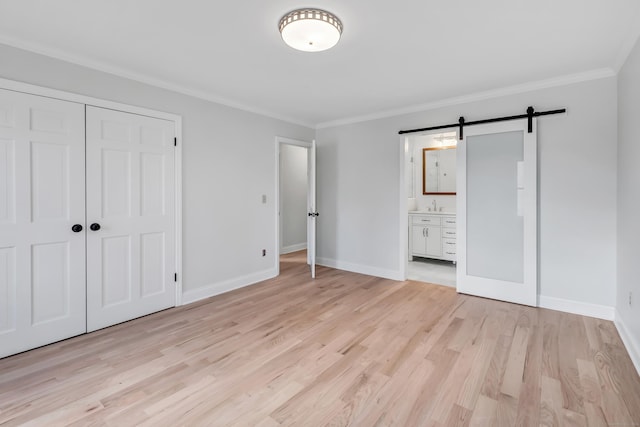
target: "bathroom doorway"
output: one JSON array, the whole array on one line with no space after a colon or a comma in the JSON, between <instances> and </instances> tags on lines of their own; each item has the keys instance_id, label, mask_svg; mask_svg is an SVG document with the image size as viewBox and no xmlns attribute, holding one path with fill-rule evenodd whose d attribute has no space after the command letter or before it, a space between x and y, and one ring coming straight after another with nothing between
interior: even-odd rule
<instances>
[{"instance_id":1,"label":"bathroom doorway","mask_svg":"<svg viewBox=\"0 0 640 427\"><path fill-rule=\"evenodd\" d=\"M277 222L277 244L276 249L277 268L280 269L280 255L288 255L288 259L305 257L311 271L311 277L315 278L315 262L316 220L317 216L315 192L315 141L309 142L277 137L276 142L276 169L277 173L276 196Z\"/></svg>"},{"instance_id":2,"label":"bathroom doorway","mask_svg":"<svg viewBox=\"0 0 640 427\"><path fill-rule=\"evenodd\" d=\"M457 260L456 247L456 159L457 131L427 133L407 136L401 139L403 153L401 201L401 230L405 230L401 262L405 267L405 279L456 287L456 264Z\"/></svg>"}]
</instances>

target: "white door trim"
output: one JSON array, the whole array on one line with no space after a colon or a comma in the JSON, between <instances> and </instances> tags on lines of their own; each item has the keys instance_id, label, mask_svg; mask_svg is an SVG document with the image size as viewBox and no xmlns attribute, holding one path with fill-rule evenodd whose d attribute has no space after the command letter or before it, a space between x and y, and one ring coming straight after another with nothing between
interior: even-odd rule
<instances>
[{"instance_id":1,"label":"white door trim","mask_svg":"<svg viewBox=\"0 0 640 427\"><path fill-rule=\"evenodd\" d=\"M279 265L280 267L280 241L281 237L280 210L280 150L281 144L293 145L306 148L312 150L313 142L300 140L284 137L276 136L275 139L275 194L275 231L275 245L274 249L275 259L275 266L276 276L280 275Z\"/></svg>"},{"instance_id":2,"label":"white door trim","mask_svg":"<svg viewBox=\"0 0 640 427\"><path fill-rule=\"evenodd\" d=\"M175 172L176 196L175 205L176 211L175 215L176 221L176 270L177 275L176 288L176 306L182 305L182 206L182 116L177 114L165 112L92 97L11 80L0 78L0 88L28 94L41 96L93 106L142 115L167 120L174 122L177 145L175 149Z\"/></svg>"},{"instance_id":3,"label":"white door trim","mask_svg":"<svg viewBox=\"0 0 640 427\"><path fill-rule=\"evenodd\" d=\"M406 185L406 157L409 143L407 134L399 136L399 169L400 173L399 178L400 185L399 192L399 240L400 244L399 259L399 275L402 280L407 280L408 254L408 197Z\"/></svg>"},{"instance_id":4,"label":"white door trim","mask_svg":"<svg viewBox=\"0 0 640 427\"><path fill-rule=\"evenodd\" d=\"M2 78L0 78L0 87L8 90L57 99L89 105L148 116L173 121L181 121L182 116L175 114L131 105L92 97L40 86L30 84Z\"/></svg>"}]
</instances>

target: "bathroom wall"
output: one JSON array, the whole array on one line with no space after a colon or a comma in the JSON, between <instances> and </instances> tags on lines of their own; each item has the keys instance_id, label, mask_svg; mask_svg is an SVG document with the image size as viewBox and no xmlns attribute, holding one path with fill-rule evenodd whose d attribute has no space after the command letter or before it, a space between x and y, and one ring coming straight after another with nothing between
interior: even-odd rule
<instances>
[{"instance_id":1,"label":"bathroom wall","mask_svg":"<svg viewBox=\"0 0 640 427\"><path fill-rule=\"evenodd\" d=\"M423 195L423 148L439 147L443 146L442 140L436 139L445 136L453 138L453 141L447 140L446 145L454 145L456 136L455 132L446 134L436 134L412 136L407 137L415 166L413 169L414 173L412 178L414 182L416 205L416 210L427 210L433 208L433 202L435 201L437 209L448 212L456 212L456 195Z\"/></svg>"},{"instance_id":2,"label":"bathroom wall","mask_svg":"<svg viewBox=\"0 0 640 427\"><path fill-rule=\"evenodd\" d=\"M640 371L640 222L638 218L640 214L640 138L638 122L640 115L640 40L635 46L618 75L618 169L617 228L617 275L616 323L639 373Z\"/></svg>"},{"instance_id":3,"label":"bathroom wall","mask_svg":"<svg viewBox=\"0 0 640 427\"><path fill-rule=\"evenodd\" d=\"M308 189L307 182L307 159L308 149L304 147L286 144L280 144L280 210L281 230L280 253L284 254L307 248L307 193Z\"/></svg>"}]
</instances>

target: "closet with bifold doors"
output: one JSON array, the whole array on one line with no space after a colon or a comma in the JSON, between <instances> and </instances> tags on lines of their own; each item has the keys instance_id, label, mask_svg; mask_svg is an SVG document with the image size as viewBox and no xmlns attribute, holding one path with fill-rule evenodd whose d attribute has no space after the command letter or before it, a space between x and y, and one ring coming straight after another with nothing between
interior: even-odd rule
<instances>
[{"instance_id":1,"label":"closet with bifold doors","mask_svg":"<svg viewBox=\"0 0 640 427\"><path fill-rule=\"evenodd\" d=\"M161 117L155 117L0 88L0 358L176 306L177 225L176 220L176 121Z\"/></svg>"}]
</instances>

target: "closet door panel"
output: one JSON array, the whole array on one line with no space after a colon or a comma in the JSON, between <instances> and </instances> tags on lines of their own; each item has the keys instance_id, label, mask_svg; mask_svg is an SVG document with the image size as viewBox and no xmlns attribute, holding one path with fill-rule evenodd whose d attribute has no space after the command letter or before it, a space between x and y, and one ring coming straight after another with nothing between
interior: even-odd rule
<instances>
[{"instance_id":1,"label":"closet door panel","mask_svg":"<svg viewBox=\"0 0 640 427\"><path fill-rule=\"evenodd\" d=\"M132 153L120 150L108 150L104 149L101 154L102 165L102 218L129 218L131 215L131 172L131 155ZM88 173L94 173L92 170Z\"/></svg>"},{"instance_id":2,"label":"closet door panel","mask_svg":"<svg viewBox=\"0 0 640 427\"><path fill-rule=\"evenodd\" d=\"M69 147L65 145L36 142L31 142L31 164L32 222L45 222L53 220L69 220L69 214Z\"/></svg>"},{"instance_id":3,"label":"closet door panel","mask_svg":"<svg viewBox=\"0 0 640 427\"><path fill-rule=\"evenodd\" d=\"M86 332L85 261L85 231L72 232L73 224L85 225L84 105L0 89L0 358Z\"/></svg>"},{"instance_id":4,"label":"closet door panel","mask_svg":"<svg viewBox=\"0 0 640 427\"><path fill-rule=\"evenodd\" d=\"M15 222L15 170L14 166L15 158L15 144L13 140L7 139L0 139L0 224L9 224Z\"/></svg>"},{"instance_id":5,"label":"closet door panel","mask_svg":"<svg viewBox=\"0 0 640 427\"><path fill-rule=\"evenodd\" d=\"M15 261L16 257L15 252L15 247L9 248L0 248L0 335L8 333L16 329L16 293L17 287Z\"/></svg>"},{"instance_id":6,"label":"closet door panel","mask_svg":"<svg viewBox=\"0 0 640 427\"><path fill-rule=\"evenodd\" d=\"M101 246L102 257L101 261L102 273L101 281L102 299L102 307L107 308L119 304L123 304L131 302L132 289L131 252L131 236L112 236L101 239L102 247Z\"/></svg>"},{"instance_id":7,"label":"closet door panel","mask_svg":"<svg viewBox=\"0 0 640 427\"><path fill-rule=\"evenodd\" d=\"M88 224L100 223L100 230L89 231L87 236L88 296L88 330L91 331L175 306L175 188L174 145L175 127L173 122L139 115L87 106L87 206Z\"/></svg>"},{"instance_id":8,"label":"closet door panel","mask_svg":"<svg viewBox=\"0 0 640 427\"><path fill-rule=\"evenodd\" d=\"M34 325L50 322L69 315L70 283L70 271L69 246L67 242L32 245L32 321Z\"/></svg>"}]
</instances>

